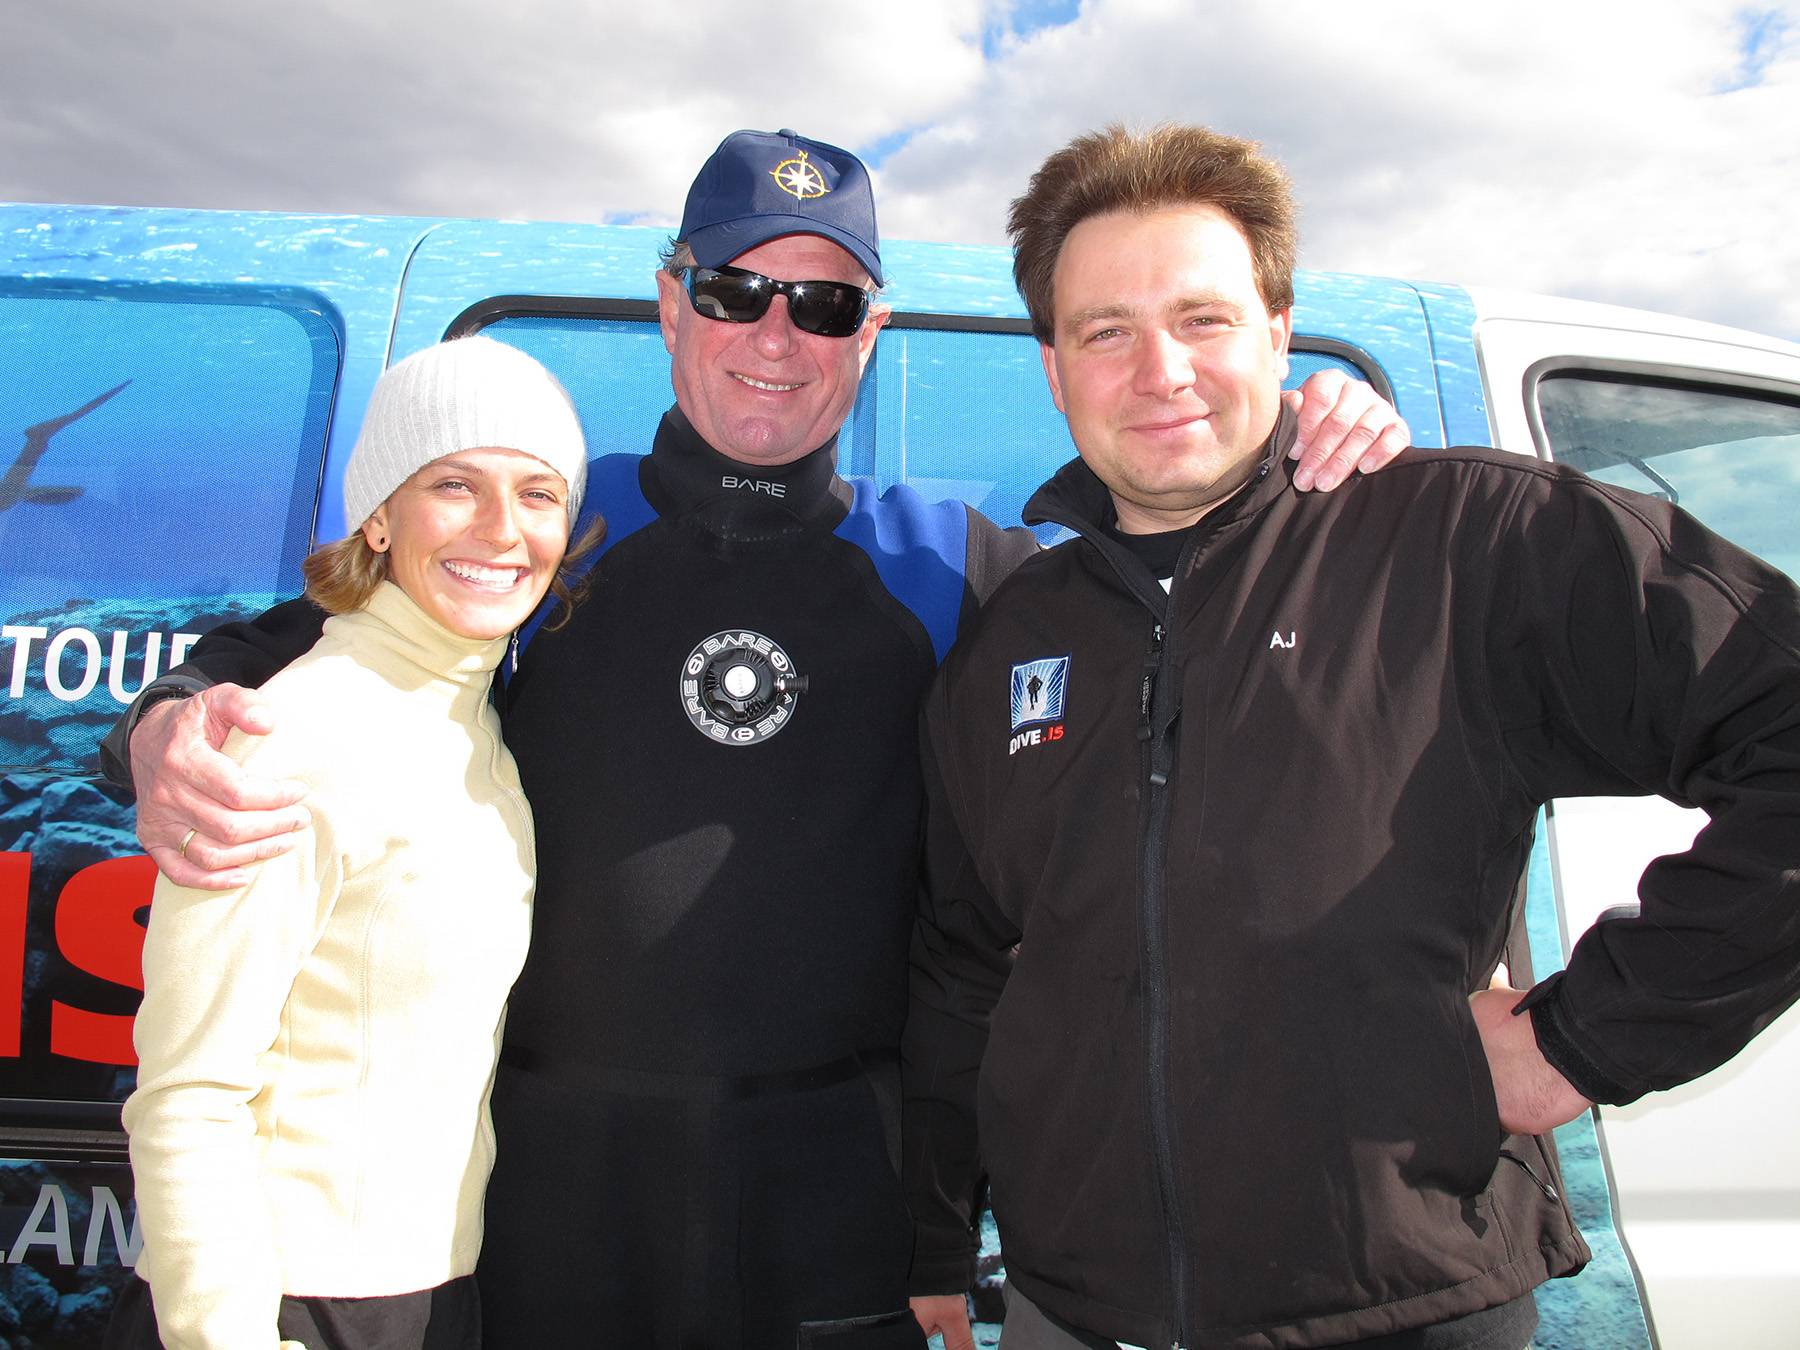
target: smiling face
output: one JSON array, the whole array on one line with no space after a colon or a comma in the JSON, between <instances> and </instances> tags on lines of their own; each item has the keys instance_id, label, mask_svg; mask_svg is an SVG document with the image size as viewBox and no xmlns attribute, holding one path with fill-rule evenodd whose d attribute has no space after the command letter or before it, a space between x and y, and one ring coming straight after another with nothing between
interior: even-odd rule
<instances>
[{"instance_id":1,"label":"smiling face","mask_svg":"<svg viewBox=\"0 0 1800 1350\"><path fill-rule=\"evenodd\" d=\"M566 550L569 530L566 480L540 460L511 448L478 448L443 456L417 471L377 508L361 529L371 549L389 554L389 577L438 624L464 638L491 639L513 631L531 614L545 593Z\"/></svg>"},{"instance_id":2,"label":"smiling face","mask_svg":"<svg viewBox=\"0 0 1800 1350\"><path fill-rule=\"evenodd\" d=\"M1067 233L1054 272L1054 343L1041 349L1055 404L1065 415L1080 455L1112 492L1121 530L1134 533L1165 531L1191 524L1248 480L1276 420L1290 328L1290 310L1271 314L1257 291L1248 244L1231 218L1212 206L1192 205L1145 212L1115 212L1088 217Z\"/></svg>"},{"instance_id":3,"label":"smiling face","mask_svg":"<svg viewBox=\"0 0 1800 1350\"><path fill-rule=\"evenodd\" d=\"M662 333L673 362L672 377L677 403L701 436L723 455L748 464L776 465L790 462L817 448L837 432L850 412L860 376L888 310L873 305L858 335L836 339L803 332L790 323L787 297L776 297L763 317L753 324L732 324L703 316L693 311L681 278L660 270L657 276ZM782 281L827 280L866 286L870 277L847 251L820 236L800 234L773 239L734 258L730 264Z\"/></svg>"}]
</instances>

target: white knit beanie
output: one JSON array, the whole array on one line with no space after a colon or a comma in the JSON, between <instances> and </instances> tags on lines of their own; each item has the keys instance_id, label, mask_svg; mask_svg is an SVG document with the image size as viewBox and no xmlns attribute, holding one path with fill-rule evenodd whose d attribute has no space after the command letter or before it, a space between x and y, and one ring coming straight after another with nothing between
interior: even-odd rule
<instances>
[{"instance_id":1,"label":"white knit beanie","mask_svg":"<svg viewBox=\"0 0 1800 1350\"><path fill-rule=\"evenodd\" d=\"M343 481L346 526L354 532L406 480L432 460L470 448L508 448L529 454L562 475L568 486L567 509L571 527L578 516L585 487L587 454L580 422L569 396L551 373L525 352L478 334L444 342L415 353L386 370L375 384Z\"/></svg>"}]
</instances>

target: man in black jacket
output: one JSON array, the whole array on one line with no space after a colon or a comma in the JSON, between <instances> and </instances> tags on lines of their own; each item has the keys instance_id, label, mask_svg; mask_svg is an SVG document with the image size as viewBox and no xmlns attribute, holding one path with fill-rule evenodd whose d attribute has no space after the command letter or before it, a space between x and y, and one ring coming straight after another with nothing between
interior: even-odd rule
<instances>
[{"instance_id":1,"label":"man in black jacket","mask_svg":"<svg viewBox=\"0 0 1800 1350\"><path fill-rule=\"evenodd\" d=\"M493 1111L498 1147L480 1276L487 1345L883 1349L922 1343L904 1296L911 1232L893 1163L899 1039L922 793L914 737L918 700L963 619L1033 543L964 508L837 477L833 448L887 310L874 297L883 278L869 177L853 154L791 133L735 132L698 175L656 286L676 399L648 456L606 455L591 465L588 496L610 525L588 597L565 627L532 631L504 698L504 729L536 816L538 883L532 949L510 1005ZM314 641L321 616L298 601L209 639L160 689L198 696L153 707L129 742L139 788L139 837L167 873L189 885L227 885L304 818L286 786L248 781L212 749L230 724L257 729L255 701L221 682L255 683ZM1321 487L1396 450L1386 407L1353 386L1324 437L1346 453L1318 468ZM249 819L215 800L271 811Z\"/></svg>"},{"instance_id":2,"label":"man in black jacket","mask_svg":"<svg viewBox=\"0 0 1800 1350\"><path fill-rule=\"evenodd\" d=\"M1250 144L1193 127L1087 135L1047 160L1011 212L1016 276L1080 456L1044 486L1025 513L1077 532L1004 580L943 665L926 704L928 859L903 1057L906 1178L918 1230L912 1292L922 1324L962 1336L974 1197L986 1172L1008 1266L1006 1350L1103 1345L1518 1350L1536 1325L1531 1289L1587 1261L1541 1135L1599 1101L1621 1103L1708 1071L1737 1051L1800 993L1800 599L1790 581L1668 505L1490 449L1416 453L1328 498L1294 492L1282 458L1294 429L1278 398L1289 333L1294 232L1286 178ZM1492 986L1541 805L1559 795L1656 793L1709 810L1713 820L1690 851L1645 873L1642 917L1601 923L1578 942L1567 970L1527 991ZM1312 828L1271 828L1274 801Z\"/></svg>"}]
</instances>

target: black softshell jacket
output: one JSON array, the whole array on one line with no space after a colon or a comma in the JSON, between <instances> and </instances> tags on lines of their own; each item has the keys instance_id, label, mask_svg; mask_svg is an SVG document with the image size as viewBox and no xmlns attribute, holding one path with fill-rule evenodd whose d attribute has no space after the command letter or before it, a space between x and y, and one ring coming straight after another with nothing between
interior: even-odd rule
<instances>
[{"instance_id":1,"label":"black softshell jacket","mask_svg":"<svg viewBox=\"0 0 1800 1350\"><path fill-rule=\"evenodd\" d=\"M913 1004L905 1042L907 1174L918 1234L914 1292L964 1288L972 1272L971 1203L986 1172L1010 1275L1034 1301L1072 1324L1135 1344L1252 1347L1324 1346L1434 1324L1513 1299L1588 1259L1541 1141L1501 1134L1486 1060L1466 1001L1499 959L1541 804L1558 795L1658 793L1713 816L1690 852L1654 863L1642 880L1643 917L1601 923L1531 996L1539 1044L1585 1095L1615 1104L1702 1074L1735 1053L1800 991L1800 599L1787 579L1668 506L1547 464L1483 449L1414 453L1327 496L1292 490L1277 431L1256 480L1205 518L1177 567L1170 596L1097 527L1112 516L1104 488L1079 461L1060 471L1026 510L1082 535L1031 559L1003 584L943 667L927 704L929 886L914 944Z\"/></svg>"}]
</instances>

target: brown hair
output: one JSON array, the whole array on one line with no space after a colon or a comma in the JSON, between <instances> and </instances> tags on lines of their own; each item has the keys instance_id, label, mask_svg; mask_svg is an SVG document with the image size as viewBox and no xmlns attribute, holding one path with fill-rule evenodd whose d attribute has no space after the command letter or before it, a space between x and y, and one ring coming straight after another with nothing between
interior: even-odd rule
<instances>
[{"instance_id":1,"label":"brown hair","mask_svg":"<svg viewBox=\"0 0 1800 1350\"><path fill-rule=\"evenodd\" d=\"M361 532L357 530L336 542L322 546L304 560L302 566L306 596L329 614L349 613L364 608L388 571L388 556L371 548Z\"/></svg>"},{"instance_id":2,"label":"brown hair","mask_svg":"<svg viewBox=\"0 0 1800 1350\"><path fill-rule=\"evenodd\" d=\"M302 561L306 595L330 614L348 613L364 608L389 570L387 553L371 549L360 529L336 542L322 546ZM585 572L579 577L573 575L605 538L608 522L596 514L568 548L550 584L549 593L562 605L559 614L545 626L552 631L566 624L575 606L587 593L589 578Z\"/></svg>"},{"instance_id":3,"label":"brown hair","mask_svg":"<svg viewBox=\"0 0 1800 1350\"><path fill-rule=\"evenodd\" d=\"M1165 124L1140 134L1118 124L1080 137L1047 158L1033 176L1025 193L1011 203L1007 227L1015 248L1014 277L1039 342L1050 344L1054 337L1053 280L1058 257L1069 232L1088 217L1113 212L1141 212L1192 204L1212 205L1233 219L1248 241L1258 293L1271 313L1292 307L1297 232L1290 184L1280 165L1260 154L1256 143L1199 127Z\"/></svg>"}]
</instances>

